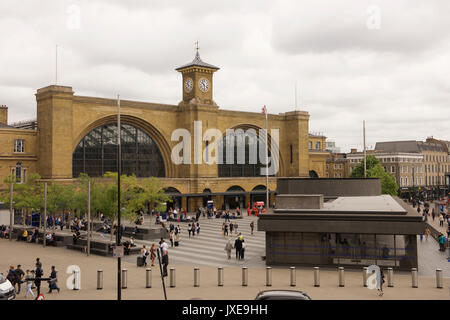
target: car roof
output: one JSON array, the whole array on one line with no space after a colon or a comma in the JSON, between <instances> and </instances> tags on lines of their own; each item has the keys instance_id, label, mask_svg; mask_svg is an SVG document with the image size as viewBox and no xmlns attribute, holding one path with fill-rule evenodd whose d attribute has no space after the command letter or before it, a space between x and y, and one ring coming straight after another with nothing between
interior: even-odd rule
<instances>
[{"instance_id":1,"label":"car roof","mask_svg":"<svg viewBox=\"0 0 450 320\"><path fill-rule=\"evenodd\" d=\"M266 290L259 292L258 297L270 295L274 295L291 296L305 295L306 293L302 291L296 290Z\"/></svg>"}]
</instances>

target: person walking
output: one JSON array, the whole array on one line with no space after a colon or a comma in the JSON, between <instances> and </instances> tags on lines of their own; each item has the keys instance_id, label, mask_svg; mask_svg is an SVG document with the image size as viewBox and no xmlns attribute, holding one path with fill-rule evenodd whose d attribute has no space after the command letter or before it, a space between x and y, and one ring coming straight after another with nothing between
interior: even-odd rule
<instances>
[{"instance_id":1,"label":"person walking","mask_svg":"<svg viewBox=\"0 0 450 320\"><path fill-rule=\"evenodd\" d=\"M439 221L440 227L443 227L444 219L443 215L441 212L439 216Z\"/></svg>"},{"instance_id":2,"label":"person walking","mask_svg":"<svg viewBox=\"0 0 450 320\"><path fill-rule=\"evenodd\" d=\"M384 278L385 278L382 268L380 268L380 279L381 279L380 283L377 283L377 286L378 296L382 296L384 294L383 289L383 283L385 282Z\"/></svg>"},{"instance_id":3,"label":"person walking","mask_svg":"<svg viewBox=\"0 0 450 320\"><path fill-rule=\"evenodd\" d=\"M169 238L171 243L171 247L175 246L174 245L174 243L175 233L173 229L172 231L171 229Z\"/></svg>"},{"instance_id":4,"label":"person walking","mask_svg":"<svg viewBox=\"0 0 450 320\"><path fill-rule=\"evenodd\" d=\"M141 249L141 253L144 264L144 266L147 266L147 257L149 253L148 252L145 245L143 245L143 247Z\"/></svg>"},{"instance_id":5,"label":"person walking","mask_svg":"<svg viewBox=\"0 0 450 320\"><path fill-rule=\"evenodd\" d=\"M200 226L198 222L197 222L196 226L196 230L197 236L199 235L200 231Z\"/></svg>"},{"instance_id":6,"label":"person walking","mask_svg":"<svg viewBox=\"0 0 450 320\"><path fill-rule=\"evenodd\" d=\"M433 208L432 211L432 213L431 213L433 221L435 220L435 208Z\"/></svg>"},{"instance_id":7,"label":"person walking","mask_svg":"<svg viewBox=\"0 0 450 320\"><path fill-rule=\"evenodd\" d=\"M430 234L430 230L427 226L425 229L425 233L426 241L428 241L428 238Z\"/></svg>"},{"instance_id":8,"label":"person walking","mask_svg":"<svg viewBox=\"0 0 450 320\"><path fill-rule=\"evenodd\" d=\"M36 287L37 291L37 296L39 296L40 295L41 279L43 275L43 271L40 262L38 262L36 263L35 276L35 281L34 283ZM38 258L37 261L39 260Z\"/></svg>"},{"instance_id":9,"label":"person walking","mask_svg":"<svg viewBox=\"0 0 450 320\"><path fill-rule=\"evenodd\" d=\"M10 266L10 269L8 271L7 277L6 277L14 287L15 281L15 273L14 266Z\"/></svg>"},{"instance_id":10,"label":"person walking","mask_svg":"<svg viewBox=\"0 0 450 320\"><path fill-rule=\"evenodd\" d=\"M150 249L150 254L151 262L152 262L151 266L155 266L154 261L155 263L156 253L156 248L155 243L152 243L152 245Z\"/></svg>"},{"instance_id":11,"label":"person walking","mask_svg":"<svg viewBox=\"0 0 450 320\"><path fill-rule=\"evenodd\" d=\"M191 237L191 232L192 232L191 228L191 224L188 224L188 227L189 237Z\"/></svg>"},{"instance_id":12,"label":"person walking","mask_svg":"<svg viewBox=\"0 0 450 320\"><path fill-rule=\"evenodd\" d=\"M194 222L193 224L192 222L191 228L192 236L195 236L196 227Z\"/></svg>"},{"instance_id":13,"label":"person walking","mask_svg":"<svg viewBox=\"0 0 450 320\"><path fill-rule=\"evenodd\" d=\"M228 236L229 232L228 234L228 224L225 224L224 229L224 236Z\"/></svg>"},{"instance_id":14,"label":"person walking","mask_svg":"<svg viewBox=\"0 0 450 320\"><path fill-rule=\"evenodd\" d=\"M57 272L54 265L53 267L52 265L51 270L51 271L49 283L49 292L47 293L52 293L53 290L57 290L59 294L60 290L60 289L57 285Z\"/></svg>"},{"instance_id":15,"label":"person walking","mask_svg":"<svg viewBox=\"0 0 450 320\"><path fill-rule=\"evenodd\" d=\"M25 298L27 298L29 293L34 299L35 297L35 296L32 290L32 286L33 282L32 280L34 277L34 270L26 270L25 280L26 282L26 289Z\"/></svg>"},{"instance_id":16,"label":"person walking","mask_svg":"<svg viewBox=\"0 0 450 320\"><path fill-rule=\"evenodd\" d=\"M231 252L233 248L233 246L230 239L229 238L225 246L225 249L224 249L227 253L227 259L231 259Z\"/></svg>"},{"instance_id":17,"label":"person walking","mask_svg":"<svg viewBox=\"0 0 450 320\"><path fill-rule=\"evenodd\" d=\"M246 243L245 243L244 239L240 240L242 241L241 244L242 242L242 247L240 251L240 260L244 260L244 256L246 247Z\"/></svg>"},{"instance_id":18,"label":"person walking","mask_svg":"<svg viewBox=\"0 0 450 320\"><path fill-rule=\"evenodd\" d=\"M12 283L14 287L15 287L17 283L17 294L20 294L22 280L25 274L23 270L21 269L21 265L17 265L17 267L14 271L14 282Z\"/></svg>"},{"instance_id":19,"label":"person walking","mask_svg":"<svg viewBox=\"0 0 450 320\"><path fill-rule=\"evenodd\" d=\"M238 225L235 221L234 225L234 229L236 234L238 233Z\"/></svg>"},{"instance_id":20,"label":"person walking","mask_svg":"<svg viewBox=\"0 0 450 320\"><path fill-rule=\"evenodd\" d=\"M254 223L253 220L250 224L251 231L251 235L255 234L253 233L254 229Z\"/></svg>"},{"instance_id":21,"label":"person walking","mask_svg":"<svg viewBox=\"0 0 450 320\"><path fill-rule=\"evenodd\" d=\"M169 263L168 250L166 249L161 249L162 253L162 257L163 271L163 277L167 277L168 273L167 272L167 268Z\"/></svg>"},{"instance_id":22,"label":"person walking","mask_svg":"<svg viewBox=\"0 0 450 320\"><path fill-rule=\"evenodd\" d=\"M239 260L240 258L242 246L242 242L240 238L238 236L235 241L234 246L236 253L236 260Z\"/></svg>"},{"instance_id":23,"label":"person walking","mask_svg":"<svg viewBox=\"0 0 450 320\"><path fill-rule=\"evenodd\" d=\"M232 235L233 234L233 230L234 226L233 222L231 222L229 228L230 226L230 234Z\"/></svg>"}]
</instances>

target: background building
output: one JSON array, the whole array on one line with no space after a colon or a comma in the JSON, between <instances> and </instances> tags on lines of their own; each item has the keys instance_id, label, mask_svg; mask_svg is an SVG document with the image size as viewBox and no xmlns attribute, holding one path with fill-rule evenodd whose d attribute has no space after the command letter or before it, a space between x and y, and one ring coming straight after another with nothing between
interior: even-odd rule
<instances>
[{"instance_id":1,"label":"background building","mask_svg":"<svg viewBox=\"0 0 450 320\"><path fill-rule=\"evenodd\" d=\"M265 154L257 142L259 138L249 132L265 128L265 115L260 113L232 111L219 108L213 99L213 74L220 69L203 61L197 53L193 61L176 69L181 74L182 100L173 105L121 100L122 168L124 174L135 174L139 178L153 176L162 178L173 201L172 205L192 210L211 199L217 207L233 208L237 206L246 207L249 202L264 198L266 182L261 170L264 166L260 159L254 164L248 157L250 149L256 147L259 154ZM25 181L30 172L38 172L43 179L70 182L82 172L94 177L100 177L108 171L117 171L117 100L76 95L71 86L52 85L36 90L37 120L18 123L16 128L8 125L8 107L0 106L0 190L8 187L3 182L6 176L14 175L19 183ZM269 142L269 155L279 153L279 169L275 176L269 177L269 188L273 202L273 192L276 188L276 177L308 177L312 174L319 177L325 177L325 165L327 154L325 150L325 136L309 135L309 114L303 110L268 115L269 129L279 129L279 146L274 146ZM226 129L242 129L245 134L245 163L220 164L207 160L215 153L226 155L226 143L239 137L226 135ZM172 151L182 140L172 135L179 128L191 134L190 149L186 140L185 150L191 150L191 164L175 164L172 160ZM208 139L201 139L208 129L219 129L223 135ZM205 151L200 162L195 163L194 154L197 149ZM200 129L194 125L194 121L201 121ZM218 141L218 149L212 148L214 141ZM238 154L235 146L234 159Z\"/></svg>"},{"instance_id":2,"label":"background building","mask_svg":"<svg viewBox=\"0 0 450 320\"><path fill-rule=\"evenodd\" d=\"M324 177L326 176L326 161L330 153L326 149L326 138L323 134L319 133L309 133L308 149L309 157L309 166L310 170L308 175L313 178Z\"/></svg>"},{"instance_id":3,"label":"background building","mask_svg":"<svg viewBox=\"0 0 450 320\"><path fill-rule=\"evenodd\" d=\"M377 142L375 150L389 152L403 152L419 154L423 155L424 173L424 186L427 186L429 191L439 194L444 192L445 188L445 175L448 171L450 167L450 161L448 143L431 137L426 139L426 141L401 141Z\"/></svg>"},{"instance_id":4,"label":"background building","mask_svg":"<svg viewBox=\"0 0 450 320\"><path fill-rule=\"evenodd\" d=\"M328 178L345 178L349 177L350 173L349 161L348 160L345 153L333 153L327 158L326 163L326 171L327 169L326 176Z\"/></svg>"},{"instance_id":5,"label":"background building","mask_svg":"<svg viewBox=\"0 0 450 320\"><path fill-rule=\"evenodd\" d=\"M377 150L367 150L365 154L375 156L380 162L386 172L388 172L395 177L397 185L401 188L417 188L425 186L424 161L423 163L424 158L422 154L418 153L396 152L385 152ZM351 171L364 160L363 152L358 152L352 148L352 152L347 154L347 158L349 162L349 171L351 175Z\"/></svg>"}]
</instances>

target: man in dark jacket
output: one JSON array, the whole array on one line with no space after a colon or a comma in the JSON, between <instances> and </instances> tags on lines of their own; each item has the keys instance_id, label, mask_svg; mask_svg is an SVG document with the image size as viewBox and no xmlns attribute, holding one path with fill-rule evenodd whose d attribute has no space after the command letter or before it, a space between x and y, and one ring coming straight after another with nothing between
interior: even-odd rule
<instances>
[{"instance_id":1,"label":"man in dark jacket","mask_svg":"<svg viewBox=\"0 0 450 320\"><path fill-rule=\"evenodd\" d=\"M43 275L43 270L42 270L40 262L38 262L36 263L35 276L35 285L37 289L37 296L41 295L40 294L41 279Z\"/></svg>"},{"instance_id":2,"label":"man in dark jacket","mask_svg":"<svg viewBox=\"0 0 450 320\"><path fill-rule=\"evenodd\" d=\"M163 272L163 277L166 277L168 275L167 270L167 269L169 262L168 255L168 251L163 249L162 252L162 256Z\"/></svg>"},{"instance_id":3,"label":"man in dark jacket","mask_svg":"<svg viewBox=\"0 0 450 320\"><path fill-rule=\"evenodd\" d=\"M235 240L234 247L236 251L236 259L240 259L241 255L242 246L242 242L239 237Z\"/></svg>"},{"instance_id":4,"label":"man in dark jacket","mask_svg":"<svg viewBox=\"0 0 450 320\"><path fill-rule=\"evenodd\" d=\"M60 291L60 288L58 287L56 281L57 283L57 271L55 270L55 266L52 266L51 269L51 273L49 283L49 292L47 293L52 293L52 290L57 290L59 294Z\"/></svg>"},{"instance_id":5,"label":"man in dark jacket","mask_svg":"<svg viewBox=\"0 0 450 320\"><path fill-rule=\"evenodd\" d=\"M15 287L16 283L18 288L17 290L17 294L20 294L21 288L21 286L22 280L25 274L23 270L21 269L21 265L18 265L16 269L14 271L14 279L13 286Z\"/></svg>"}]
</instances>

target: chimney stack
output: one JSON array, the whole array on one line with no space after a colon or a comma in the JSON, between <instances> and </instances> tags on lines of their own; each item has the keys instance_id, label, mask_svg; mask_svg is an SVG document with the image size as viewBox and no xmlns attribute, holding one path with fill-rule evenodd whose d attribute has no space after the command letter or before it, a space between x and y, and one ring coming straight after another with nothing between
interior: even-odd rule
<instances>
[{"instance_id":1,"label":"chimney stack","mask_svg":"<svg viewBox=\"0 0 450 320\"><path fill-rule=\"evenodd\" d=\"M8 123L8 107L5 105L0 105L0 124L4 124L7 125Z\"/></svg>"}]
</instances>

